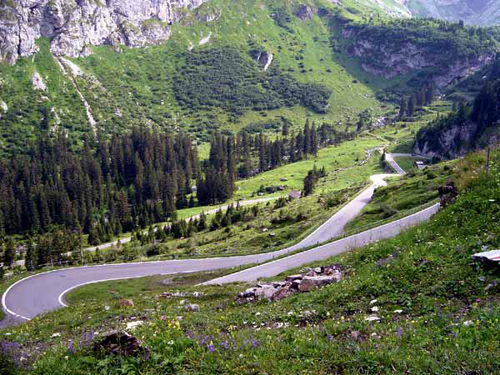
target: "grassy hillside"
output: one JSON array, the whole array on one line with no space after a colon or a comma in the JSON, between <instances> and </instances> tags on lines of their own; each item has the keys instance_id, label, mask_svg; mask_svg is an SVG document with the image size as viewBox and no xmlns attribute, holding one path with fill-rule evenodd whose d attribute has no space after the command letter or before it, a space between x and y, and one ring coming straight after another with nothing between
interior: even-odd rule
<instances>
[{"instance_id":1,"label":"grassy hillside","mask_svg":"<svg viewBox=\"0 0 500 375\"><path fill-rule=\"evenodd\" d=\"M500 235L495 219L499 214L500 184L499 153L488 176L483 173L485 154L474 154L459 162L453 174L460 193L457 202L442 211L430 222L392 239L332 259L324 264L340 263L345 271L345 280L312 293L295 295L280 302L237 305L234 301L236 294L245 286L197 287L192 285L213 275L169 279L161 278L115 282L86 287L69 296L71 307L47 315L20 327L7 330L9 342L23 345L17 356L32 354L29 361L32 370L39 374L52 373L57 368L59 373L156 373L160 372L203 373L295 373L398 374L406 372L416 374L498 373L497 354L500 345L495 332L499 329L498 290L498 270L481 267L470 260L470 255L480 250L498 248ZM105 332L115 328L121 329L135 318L146 322L132 331L150 351L150 358L96 355L84 338L94 337L90 332ZM173 290L205 292L202 297L183 297L200 306L200 312L184 312L180 307L180 298L156 299L160 293ZM119 298L134 298L135 307L119 307ZM371 323L365 319L374 314L381 319Z\"/></svg>"},{"instance_id":2,"label":"grassy hillside","mask_svg":"<svg viewBox=\"0 0 500 375\"><path fill-rule=\"evenodd\" d=\"M478 30L467 39L469 29L450 34L449 27L426 21L412 21L409 25L388 21L380 6L370 1L343 1L341 5L321 0L307 0L302 14L298 4L285 1L253 0L212 0L189 14L179 23L174 25L171 39L163 45L139 49L103 46L94 48L94 54L86 58L56 61L50 53L48 40L39 40L40 54L22 59L14 66L0 64L0 104L5 102L8 110L0 109L1 151L23 151L26 143L42 129L61 127L68 129L76 145L83 134L92 131L79 90L88 104L97 127L105 131L130 129L134 125L150 126L172 131L184 130L193 133L203 144L216 129L234 133L245 127L264 128L287 119L293 126L302 126L305 118L339 124L340 129L353 128L360 112L367 110L372 118L377 118L392 108L376 99L399 101L400 93L414 90L406 84L417 85L426 79L417 71L388 79L366 72L366 64L374 66L374 58L353 56L348 49L365 38L370 41L375 38L397 39L400 43L401 27L408 40L425 44L426 36L450 46L450 54L459 57L471 49L481 51L492 46L489 41L477 48ZM36 71L47 89L35 89L31 81ZM355 30L357 36L346 38L342 35L345 31Z\"/></svg>"},{"instance_id":3,"label":"grassy hillside","mask_svg":"<svg viewBox=\"0 0 500 375\"><path fill-rule=\"evenodd\" d=\"M315 13L321 4L332 10L332 4L311 1L312 19L301 19L295 16L296 7L286 2L233 0L229 2L213 0L187 16L181 24L174 25L172 39L163 45L140 49L95 47L93 56L72 60L84 75L74 74L75 86L69 76L65 76L50 53L48 41L39 40L41 52L33 58L21 59L16 66L1 65L0 99L8 105L8 113L0 119L0 128L5 142L3 151L12 140L19 151L26 140L35 135L40 127L63 126L76 135L91 131L80 96L75 92L77 87L89 104L98 127L105 130L129 128L134 125L148 125L173 130L182 129L192 131L204 142L207 135L217 129L236 131L246 125L271 121L276 118L286 117L296 125L302 125L305 117L335 121L353 117L366 108L371 108L374 116L382 111L374 97L372 88L364 84L353 84L353 77L334 61L329 41L330 31L327 17L318 17ZM223 66L231 71L223 77L209 76L202 78L212 85L218 85L221 78L247 81L250 86L235 97L230 111L223 105L207 106L196 98L179 100L182 81L193 82L185 67L196 61L197 54L217 52L230 46L247 67L245 72L228 65ZM248 106L241 102L242 96L252 91L256 81L274 75L278 71L298 84L319 85L327 89L328 111L317 111L302 100L290 101L272 106ZM251 51L262 51L273 55L273 62L268 72L262 72L264 66L251 59ZM39 73L47 87L46 91L34 89L30 81L35 71ZM24 132L28 137L16 137L16 129ZM234 63L234 59L221 61L215 60L218 64ZM283 14L281 21L273 18L277 14ZM249 80L248 71L255 77Z\"/></svg>"}]
</instances>

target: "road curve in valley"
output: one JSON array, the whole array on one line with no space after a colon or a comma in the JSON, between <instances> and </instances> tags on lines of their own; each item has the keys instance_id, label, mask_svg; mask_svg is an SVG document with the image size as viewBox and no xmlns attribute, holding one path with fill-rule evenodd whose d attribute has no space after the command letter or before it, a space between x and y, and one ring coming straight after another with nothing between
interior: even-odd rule
<instances>
[{"instance_id":1,"label":"road curve in valley","mask_svg":"<svg viewBox=\"0 0 500 375\"><path fill-rule=\"evenodd\" d=\"M259 277L272 276L291 268L297 267L309 262L327 258L374 241L395 236L405 228L429 219L438 209L437 205L418 213L392 223L324 245L314 249L277 260L274 259L293 251L327 241L341 234L346 224L358 215L369 202L375 189L386 184L384 178L396 175L376 175L371 177L373 184L358 195L309 236L296 245L279 251L245 256L181 260L103 265L62 269L30 276L12 285L2 296L2 306L9 316L5 324L27 321L41 314L66 306L64 297L67 292L84 285L106 281L169 274L204 271L229 268L272 261L268 263L213 280L206 284L219 284L238 281L253 281Z\"/></svg>"}]
</instances>

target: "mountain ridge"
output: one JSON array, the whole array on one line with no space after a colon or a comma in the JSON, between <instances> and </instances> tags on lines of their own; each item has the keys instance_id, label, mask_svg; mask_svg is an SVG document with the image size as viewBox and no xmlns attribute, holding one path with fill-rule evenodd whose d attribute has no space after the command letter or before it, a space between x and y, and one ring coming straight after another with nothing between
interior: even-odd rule
<instances>
[{"instance_id":1,"label":"mountain ridge","mask_svg":"<svg viewBox=\"0 0 500 375\"><path fill-rule=\"evenodd\" d=\"M29 56L39 51L35 41L42 37L51 38L51 51L58 56L82 57L91 54L90 46L107 44L116 46L120 44L135 47L143 47L149 44L159 44L169 39L171 35L171 25L182 18L183 10L195 9L208 0L141 0L137 1L121 0L110 0L103 3L98 0L49 0L24 0L17 2L9 0L1 0L0 9L3 14L0 18L0 60L5 60L12 64L20 57Z\"/></svg>"},{"instance_id":2,"label":"mountain ridge","mask_svg":"<svg viewBox=\"0 0 500 375\"><path fill-rule=\"evenodd\" d=\"M379 0L371 0L387 11L392 13L416 17L427 18L429 17L434 18L457 22L461 20L472 25L491 26L500 24L500 1L496 0L398 0L382 2Z\"/></svg>"}]
</instances>

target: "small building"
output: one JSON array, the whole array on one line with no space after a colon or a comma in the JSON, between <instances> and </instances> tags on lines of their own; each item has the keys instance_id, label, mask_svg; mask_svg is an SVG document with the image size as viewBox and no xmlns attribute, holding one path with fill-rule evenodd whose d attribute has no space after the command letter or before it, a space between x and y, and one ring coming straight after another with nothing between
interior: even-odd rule
<instances>
[{"instance_id":1,"label":"small building","mask_svg":"<svg viewBox=\"0 0 500 375\"><path fill-rule=\"evenodd\" d=\"M426 167L425 163L422 161L416 161L414 164L415 168L416 167L420 170L425 169Z\"/></svg>"},{"instance_id":2,"label":"small building","mask_svg":"<svg viewBox=\"0 0 500 375\"><path fill-rule=\"evenodd\" d=\"M302 193L301 191L291 190L289 194L289 199L291 200L300 199L302 195Z\"/></svg>"}]
</instances>

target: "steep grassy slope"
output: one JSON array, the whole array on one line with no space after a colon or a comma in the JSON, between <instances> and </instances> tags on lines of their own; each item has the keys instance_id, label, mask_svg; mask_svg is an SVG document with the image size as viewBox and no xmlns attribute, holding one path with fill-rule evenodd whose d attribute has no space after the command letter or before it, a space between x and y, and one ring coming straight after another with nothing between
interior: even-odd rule
<instances>
[{"instance_id":1,"label":"steep grassy slope","mask_svg":"<svg viewBox=\"0 0 500 375\"><path fill-rule=\"evenodd\" d=\"M428 56L431 62L411 70L400 66L412 61L412 55L390 66L398 74L389 76L381 71L370 56L379 53L371 49L358 53L352 53L364 39L373 44L369 35L390 39L401 31L397 23L384 21L386 16L379 6L367 0L363 2L347 0L340 5L322 0L310 0L301 5L286 1L252 0L211 1L192 12L188 12L181 22L172 26L172 37L166 44L140 49L101 46L95 47L93 55L79 59L54 59L49 52L49 40L38 40L41 52L33 57L21 59L16 66L0 65L0 130L2 151L23 151L25 143L43 128L65 127L77 143L83 133L91 133L94 118L96 128L108 131L116 129L125 130L135 125L143 125L176 131L180 129L194 133L202 143L216 130L236 132L247 126L261 127L286 118L294 126L302 126L305 117L335 123L352 129L359 113L368 109L373 119L392 108L376 99L399 101L400 93L412 90L407 84L414 86L429 80L428 74L436 64L442 66L455 61L449 58L444 62L436 62L435 54ZM425 45L425 34L451 45L451 54L463 63L462 49L482 52L493 44L473 35L464 41L463 36L468 30L451 33L448 26L415 22L403 30L408 39L398 39L398 46L417 40ZM220 51L234 51L234 58L216 59ZM43 84L36 90L32 81L39 81L37 71ZM182 82L197 83L199 90ZM471 70L466 61L462 68ZM201 60L199 56L213 56ZM85 100L90 107L87 114ZM216 70L222 74L210 74Z\"/></svg>"},{"instance_id":2,"label":"steep grassy slope","mask_svg":"<svg viewBox=\"0 0 500 375\"><path fill-rule=\"evenodd\" d=\"M40 41L41 53L33 59L26 58L13 67L1 65L4 84L1 85L0 98L8 107L7 114L0 119L1 130L6 143L15 140L20 150L25 139L17 139L13 131L16 127L31 135L35 133L45 117L48 126L60 125L76 132L89 132L90 128L83 104L76 92L77 87L88 102L98 127L105 130L129 128L134 125L148 125L175 130L179 128L195 132L203 141L213 129L226 129L235 131L248 124L271 121L284 115L294 123L302 125L305 116L335 121L354 115L367 108L372 108L375 114L380 112L380 107L374 98L372 89L365 84L352 84L353 78L334 62L329 44L330 32L327 19L313 15L312 19L301 19L293 15L295 8L286 2L250 1L235 0L228 2L214 0L187 16L182 23L174 26L172 39L162 46L139 49L120 48L118 52L109 47L95 47L92 57L72 60L83 73L73 71L75 86L69 76L64 76L49 53L47 41ZM275 109L247 110L244 105L238 108L245 116L218 107L210 108L189 107L179 102L174 82L186 59L191 59L190 49L195 53L199 50L210 51L229 46L235 48L252 69L252 74L265 77L264 66L250 60L250 51L258 49L273 55L272 69L280 69L282 75L287 74L300 83L320 84L333 91L329 101L328 113L317 113L300 105L289 107L282 105ZM33 89L30 81L36 70L48 87L46 91ZM272 18L276 10L284 13L284 20L279 21ZM47 118L46 112L53 114Z\"/></svg>"},{"instance_id":3,"label":"steep grassy slope","mask_svg":"<svg viewBox=\"0 0 500 375\"><path fill-rule=\"evenodd\" d=\"M470 255L480 250L498 248L500 231L495 222L499 215L500 185L499 154L489 175L483 173L485 153L472 155L458 164L454 174L461 193L457 202L441 212L430 222L397 237L333 259L329 262L342 264L346 280L318 291L297 295L273 304L265 302L241 306L234 302L235 294L245 286L205 287L186 286L199 282L199 277L191 281L160 278L149 280L125 281L89 286L70 295L71 307L48 315L20 327L8 330L8 342L23 344L16 356L31 354L37 357L32 368L36 373L72 373L155 373L162 372L201 373L284 373L411 374L494 374L498 373L497 353L500 346L496 333L500 327L498 268L483 268L470 261ZM94 336L88 333L123 327L138 317L146 323L132 331L152 353L148 358L96 355L82 338ZM180 298L156 299L160 293L173 290L205 292L204 297L183 297L200 305L200 312L184 312L180 307ZM135 307L119 307L119 298L134 298ZM379 316L379 321L369 322L366 317ZM41 350L39 340L46 343Z\"/></svg>"}]
</instances>

